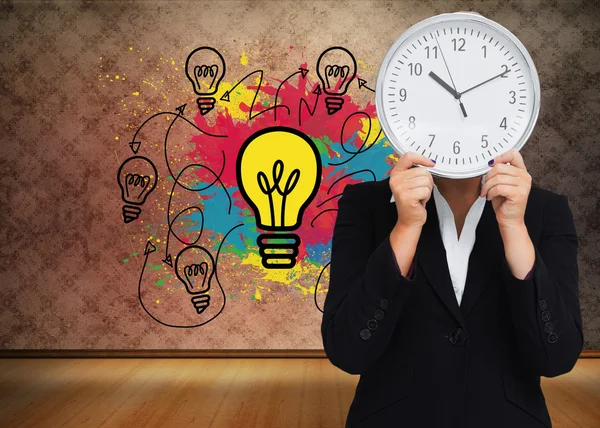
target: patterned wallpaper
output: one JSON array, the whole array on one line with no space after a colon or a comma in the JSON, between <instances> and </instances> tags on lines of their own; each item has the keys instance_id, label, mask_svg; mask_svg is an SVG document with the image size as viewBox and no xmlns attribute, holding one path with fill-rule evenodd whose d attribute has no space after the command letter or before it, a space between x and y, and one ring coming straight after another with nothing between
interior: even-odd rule
<instances>
[{"instance_id":1,"label":"patterned wallpaper","mask_svg":"<svg viewBox=\"0 0 600 428\"><path fill-rule=\"evenodd\" d=\"M600 349L600 191L600 149L596 141L600 118L600 6L594 1L392 1L286 2L282 1L172 2L32 2L0 1L0 205L0 276L0 349L321 349L319 325L326 288L329 234L336 209L325 204L341 189L336 179L369 164L369 174L353 174L351 180L382 179L395 158L376 121L373 90L379 65L394 40L411 25L436 13L473 9L507 27L523 41L534 60L541 78L541 113L534 133L522 152L535 184L568 196L574 214L580 243L580 294L586 349ZM219 156L201 159L220 166L219 136L226 134L239 143L274 121L268 107L279 97L294 100L295 111L282 109L277 125L299 127L314 141L324 167L323 189L305 213L297 264L291 269L263 269L257 247L255 223L235 181L235 158L223 150L224 165L219 186L194 193L210 174L197 167L187 193L180 189L187 159L205 156L211 150ZM356 78L344 96L342 111L328 115L320 93L317 60L330 46L346 48L356 61ZM117 171L134 154L152 160L160 179L136 220L125 224ZM185 73L188 54L201 46L214 48L224 59L226 74L207 114L199 113L198 96ZM187 293L175 262L177 254L193 243L203 244L194 256L220 264L210 306ZM354 151L370 148L353 167L331 159L350 159L343 143L345 126L354 137L347 142ZM223 215L211 214L220 206Z\"/></svg>"}]
</instances>

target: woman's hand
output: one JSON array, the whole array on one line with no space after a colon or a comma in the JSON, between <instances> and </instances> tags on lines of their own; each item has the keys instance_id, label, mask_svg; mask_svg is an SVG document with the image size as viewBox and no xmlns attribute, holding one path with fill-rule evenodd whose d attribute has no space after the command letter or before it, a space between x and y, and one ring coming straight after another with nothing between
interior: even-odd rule
<instances>
[{"instance_id":1,"label":"woman's hand","mask_svg":"<svg viewBox=\"0 0 600 428\"><path fill-rule=\"evenodd\" d=\"M500 228L515 228L524 225L524 216L532 179L526 168L521 154L516 149L512 149L507 152L493 159L493 168L486 174L485 183L482 187L480 196L485 197L492 202L493 207L495 211L497 220Z\"/></svg>"},{"instance_id":2,"label":"woman's hand","mask_svg":"<svg viewBox=\"0 0 600 428\"><path fill-rule=\"evenodd\" d=\"M521 154L517 150L513 149L493 159L495 164L486 175L484 184L481 191L481 195L492 201L503 242L505 251L505 257L511 271L516 278L524 279L531 270L535 261L535 250L524 221L524 215L531 187L531 177L527 171Z\"/></svg>"},{"instance_id":3,"label":"woman's hand","mask_svg":"<svg viewBox=\"0 0 600 428\"><path fill-rule=\"evenodd\" d=\"M430 198L434 183L431 174L427 168L413 167L416 164L431 167L435 166L435 162L430 159L415 152L407 152L401 156L399 160L390 172L390 187L394 196L396 205L398 212L398 226L405 228L422 227L426 221L427 213L425 206L427 202Z\"/></svg>"},{"instance_id":4,"label":"woman's hand","mask_svg":"<svg viewBox=\"0 0 600 428\"><path fill-rule=\"evenodd\" d=\"M398 214L398 219L390 234L390 243L395 254L401 275L407 277L410 267L413 263L417 245L421 232L422 227L427 219L426 203L430 198L434 183L431 174L427 168L412 167L416 164L431 167L435 165L434 161L415 152L408 152L402 155L390 173L390 187L394 196Z\"/></svg>"}]
</instances>

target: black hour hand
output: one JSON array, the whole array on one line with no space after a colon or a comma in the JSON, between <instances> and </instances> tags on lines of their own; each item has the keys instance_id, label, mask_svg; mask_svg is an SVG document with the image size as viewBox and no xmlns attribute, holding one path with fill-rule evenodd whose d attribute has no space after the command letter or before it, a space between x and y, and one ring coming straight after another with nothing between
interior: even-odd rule
<instances>
[{"instance_id":1,"label":"black hour hand","mask_svg":"<svg viewBox=\"0 0 600 428\"><path fill-rule=\"evenodd\" d=\"M457 99L459 99L460 95L450 86L436 74L432 71L431 72L430 70L429 75L431 77L439 84Z\"/></svg>"}]
</instances>

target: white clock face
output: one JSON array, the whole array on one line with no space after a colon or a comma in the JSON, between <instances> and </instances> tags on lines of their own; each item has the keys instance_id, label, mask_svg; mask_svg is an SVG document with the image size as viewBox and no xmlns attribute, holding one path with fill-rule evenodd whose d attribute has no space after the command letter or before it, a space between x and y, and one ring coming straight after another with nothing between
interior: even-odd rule
<instances>
[{"instance_id":1,"label":"white clock face","mask_svg":"<svg viewBox=\"0 0 600 428\"><path fill-rule=\"evenodd\" d=\"M481 175L489 170L488 160L512 148L520 149L531 133L539 112L539 80L531 58L525 48L511 32L490 20L471 13L453 13L430 18L412 27L398 39L384 60L377 79L377 112L385 134L398 153L414 151L436 160L436 166L430 170L432 174L454 178L463 178Z\"/></svg>"}]
</instances>

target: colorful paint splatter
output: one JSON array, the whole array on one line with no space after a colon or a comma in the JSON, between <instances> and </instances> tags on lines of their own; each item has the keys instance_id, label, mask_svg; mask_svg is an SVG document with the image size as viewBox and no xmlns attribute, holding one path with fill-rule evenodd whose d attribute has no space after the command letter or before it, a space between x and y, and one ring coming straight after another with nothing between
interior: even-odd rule
<instances>
[{"instance_id":1,"label":"colorful paint splatter","mask_svg":"<svg viewBox=\"0 0 600 428\"><path fill-rule=\"evenodd\" d=\"M331 241L338 200L346 184L383 178L397 158L378 124L374 103L368 101L361 108L354 97L373 98L374 93L356 68L367 66L342 47L333 47L323 52L313 67L308 60L279 77L265 70L251 68L248 54L242 51L237 68L248 71L238 76L229 74L222 55L215 48L203 47L192 50L186 61L161 58L152 78L142 79L139 88L121 100L123 114L131 123L115 139L119 148L115 151L120 167L118 177L124 205L118 221L124 222L132 250L120 261L140 272L140 300L148 313L158 314L173 293L189 293L201 325L216 317L226 304L235 304L236 299L252 299L256 304L313 301L317 308L327 290L327 266L330 259ZM266 231L257 227L257 213L240 187L240 150L250 138L277 129L290 129L286 136L306 136L316 152L319 170L314 194L303 211L300 225L292 231L300 239L292 267L267 269L256 238ZM306 158L286 143L273 144L273 139L262 156L254 154L254 164L269 157L269 151L278 150L277 158L284 158L279 173L291 190L295 175L290 174L296 161L299 190L312 164L309 150ZM109 73L102 62L99 84L104 87L127 79L127 72ZM149 106L174 97L187 100L194 91L197 97L195 104L185 100L177 107L162 111ZM276 165L265 159L265 184L278 174ZM209 55L206 63L191 64L198 55ZM173 93L187 85L189 89L185 97ZM131 47L132 55L141 55L142 51ZM258 186L266 196L267 191L260 182ZM212 292L201 291L210 285Z\"/></svg>"}]
</instances>

